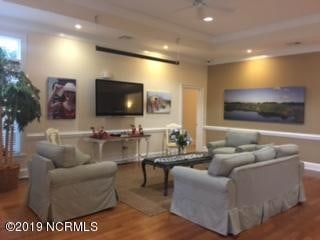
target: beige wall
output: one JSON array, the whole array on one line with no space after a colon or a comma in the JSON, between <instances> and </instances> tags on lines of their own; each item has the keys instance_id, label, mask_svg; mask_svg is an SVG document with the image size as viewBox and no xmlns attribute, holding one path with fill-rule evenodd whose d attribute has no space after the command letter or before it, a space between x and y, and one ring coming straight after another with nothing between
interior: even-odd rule
<instances>
[{"instance_id":1,"label":"beige wall","mask_svg":"<svg viewBox=\"0 0 320 240\"><path fill-rule=\"evenodd\" d=\"M94 126L98 127L103 126L107 129L127 129L131 123L140 124L146 128L152 128L163 127L167 124L173 122L179 123L181 120L181 97L180 88L181 84L192 84L206 89L207 77L207 66L201 65L182 62L179 66L158 62L109 54L95 51L95 44L83 41L67 39L39 33L27 33L26 70L31 80L40 90L42 115L40 123L35 122L29 125L24 134L24 152L26 152L28 157L34 152L34 143L40 139L26 137L27 134L34 133L43 133L47 128L52 127L58 128L61 131L84 131L89 130L90 126ZM172 93L172 109L170 114L149 114L145 113L144 116L134 117L95 117L95 79L102 76L103 72L107 72L112 75L112 79L116 80L137 82L144 83L145 97L147 90L164 91ZM50 77L58 77L73 78L77 80L77 97L76 120L47 120L47 113L46 105L47 97L47 78ZM104 153L107 158L110 157L121 158L121 150L119 142L105 146ZM153 135L150 141L150 152L158 152L162 150L162 137L163 133L152 133ZM78 144L85 152L90 152L90 146L79 139L72 139L68 138L62 140L65 142ZM135 152L135 144L129 143L129 154ZM22 163L26 160L21 160Z\"/></svg>"},{"instance_id":2,"label":"beige wall","mask_svg":"<svg viewBox=\"0 0 320 240\"><path fill-rule=\"evenodd\" d=\"M282 131L320 134L320 113L319 109L320 99L320 53L306 54L264 59L212 66L209 67L208 77L207 118L207 125L260 129ZM223 119L224 89L262 88L267 87L282 87L285 86L306 86L305 111L305 124L289 124L267 123L226 120ZM300 145L303 161L320 162L319 153L320 155L320 142L316 141L310 141L273 137L262 137L262 142L287 143L296 143ZM224 133L209 131L207 135L207 141L218 139L224 137Z\"/></svg>"}]
</instances>

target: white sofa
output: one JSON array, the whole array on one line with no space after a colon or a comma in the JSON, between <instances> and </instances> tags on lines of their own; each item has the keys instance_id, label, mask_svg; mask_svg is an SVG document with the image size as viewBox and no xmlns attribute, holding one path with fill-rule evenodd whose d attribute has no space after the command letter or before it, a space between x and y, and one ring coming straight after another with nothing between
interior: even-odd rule
<instances>
[{"instance_id":1,"label":"white sofa","mask_svg":"<svg viewBox=\"0 0 320 240\"><path fill-rule=\"evenodd\" d=\"M174 187L173 198L171 206L171 212L213 231L223 235L233 234L234 235L238 234L242 231L264 222L272 216L287 210L300 202L304 202L305 198L302 180L303 172L303 162L299 161L298 149L296 145L290 144L272 147L266 147L258 151L234 154L216 154L213 160L210 164L208 170L200 170L183 167L174 167L172 171L174 178Z\"/></svg>"},{"instance_id":2,"label":"white sofa","mask_svg":"<svg viewBox=\"0 0 320 240\"><path fill-rule=\"evenodd\" d=\"M28 205L42 221L63 221L86 215L116 206L117 202L115 188L114 188L117 165L113 162L104 162L92 163L89 156L80 152L76 147L68 145L56 145L45 142L39 142L36 147L36 151L29 165L29 182Z\"/></svg>"},{"instance_id":3,"label":"white sofa","mask_svg":"<svg viewBox=\"0 0 320 240\"><path fill-rule=\"evenodd\" d=\"M224 140L213 141L208 143L207 145L208 151L210 155L221 154L232 154L238 152L249 151L253 151L257 149L257 148L261 148L261 146L257 145L259 140L260 135L259 132L251 131L228 130L226 133L226 136Z\"/></svg>"}]
</instances>

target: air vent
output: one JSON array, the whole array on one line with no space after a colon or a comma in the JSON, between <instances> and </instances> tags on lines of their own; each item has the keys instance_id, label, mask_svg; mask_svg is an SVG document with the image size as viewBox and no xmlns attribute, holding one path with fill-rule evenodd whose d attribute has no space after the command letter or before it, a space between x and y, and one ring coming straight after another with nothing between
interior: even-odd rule
<instances>
[{"instance_id":1,"label":"air vent","mask_svg":"<svg viewBox=\"0 0 320 240\"><path fill-rule=\"evenodd\" d=\"M297 46L302 45L302 42L298 41L293 41L295 42L289 42L285 44L288 46Z\"/></svg>"},{"instance_id":2,"label":"air vent","mask_svg":"<svg viewBox=\"0 0 320 240\"><path fill-rule=\"evenodd\" d=\"M134 38L132 36L126 35L122 35L117 38L120 40L131 40Z\"/></svg>"}]
</instances>

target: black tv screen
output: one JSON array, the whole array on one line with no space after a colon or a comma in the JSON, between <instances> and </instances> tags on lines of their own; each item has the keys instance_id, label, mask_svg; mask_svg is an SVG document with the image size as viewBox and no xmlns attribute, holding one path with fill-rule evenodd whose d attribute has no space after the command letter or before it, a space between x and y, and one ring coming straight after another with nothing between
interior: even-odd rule
<instances>
[{"instance_id":1,"label":"black tv screen","mask_svg":"<svg viewBox=\"0 0 320 240\"><path fill-rule=\"evenodd\" d=\"M100 79L96 79L96 116L110 116L119 115L117 116L126 115L143 115L143 84L137 83L116 81Z\"/></svg>"}]
</instances>

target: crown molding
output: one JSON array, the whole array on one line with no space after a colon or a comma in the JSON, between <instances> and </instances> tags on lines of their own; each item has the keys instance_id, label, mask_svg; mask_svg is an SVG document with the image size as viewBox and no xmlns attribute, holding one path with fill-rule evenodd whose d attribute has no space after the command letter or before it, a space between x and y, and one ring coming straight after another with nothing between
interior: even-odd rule
<instances>
[{"instance_id":1,"label":"crown molding","mask_svg":"<svg viewBox=\"0 0 320 240\"><path fill-rule=\"evenodd\" d=\"M272 24L266 25L261 27L233 33L229 34L225 34L220 36L213 37L211 40L212 43L217 44L223 44L227 42L229 42L236 41L258 36L269 34L275 32L292 29L296 28L303 27L314 24L320 24L320 14L314 14L316 15L311 15L296 19L288 21L279 22Z\"/></svg>"},{"instance_id":2,"label":"crown molding","mask_svg":"<svg viewBox=\"0 0 320 240\"><path fill-rule=\"evenodd\" d=\"M308 54L306 53L320 52L320 45L314 45L312 46L296 47L288 49L280 50L273 50L261 52L260 54L256 56L246 57L245 58L241 57L236 57L226 58L222 59L212 60L210 64L207 64L210 66L224 64L239 62L242 62L255 60L272 58L286 56L293 55Z\"/></svg>"},{"instance_id":3,"label":"crown molding","mask_svg":"<svg viewBox=\"0 0 320 240\"><path fill-rule=\"evenodd\" d=\"M297 132L292 132L276 131L272 130L256 129L241 128L222 126L213 126L207 125L203 127L204 130L211 131L221 131L225 132L230 130L241 131L254 132L258 132L262 135L266 136L279 137L283 137L287 138L298 139L314 141L320 141L320 134L301 133Z\"/></svg>"}]
</instances>

